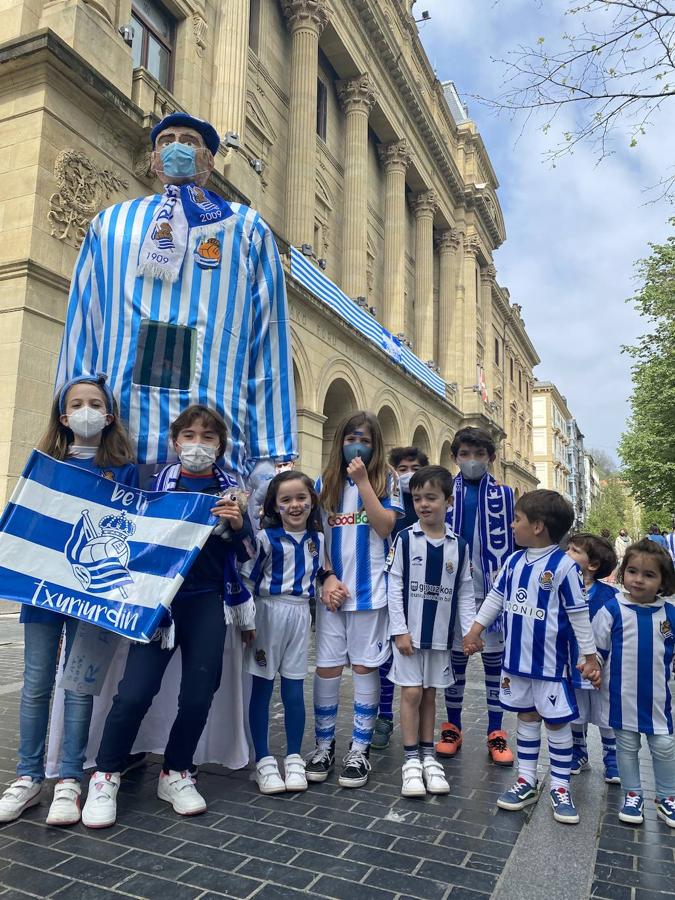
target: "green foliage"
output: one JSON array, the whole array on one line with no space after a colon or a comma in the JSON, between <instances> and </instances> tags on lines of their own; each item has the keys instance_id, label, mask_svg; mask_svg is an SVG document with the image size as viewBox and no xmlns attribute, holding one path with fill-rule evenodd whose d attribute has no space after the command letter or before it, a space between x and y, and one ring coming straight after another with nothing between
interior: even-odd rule
<instances>
[{"instance_id":1,"label":"green foliage","mask_svg":"<svg viewBox=\"0 0 675 900\"><path fill-rule=\"evenodd\" d=\"M620 480L617 476L612 476L601 483L601 490L599 495L591 506L588 517L584 525L584 529L599 535L603 529L609 529L613 541L622 527L628 528L629 509L625 489Z\"/></svg>"},{"instance_id":2,"label":"green foliage","mask_svg":"<svg viewBox=\"0 0 675 900\"><path fill-rule=\"evenodd\" d=\"M666 509L656 509L649 507L642 508L641 519L641 525L642 531L646 534L652 524L657 524L661 531L671 531L672 517L670 511Z\"/></svg>"},{"instance_id":3,"label":"green foliage","mask_svg":"<svg viewBox=\"0 0 675 900\"><path fill-rule=\"evenodd\" d=\"M665 244L651 244L652 256L637 263L637 272L644 286L633 299L639 311L650 322L651 330L634 345L623 349L633 357L635 362L632 368L633 390L631 397L632 414L619 446L619 454L623 462L623 473L635 498L648 508L675 512L675 446L672 441L675 430L675 236L670 236ZM670 223L675 226L675 218Z\"/></svg>"}]
</instances>

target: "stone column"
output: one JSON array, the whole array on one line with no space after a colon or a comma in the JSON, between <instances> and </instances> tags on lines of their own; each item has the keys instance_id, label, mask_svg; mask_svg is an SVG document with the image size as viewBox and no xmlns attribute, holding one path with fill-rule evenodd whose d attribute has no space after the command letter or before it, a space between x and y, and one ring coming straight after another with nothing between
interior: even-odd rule
<instances>
[{"instance_id":1,"label":"stone column","mask_svg":"<svg viewBox=\"0 0 675 900\"><path fill-rule=\"evenodd\" d=\"M375 99L371 80L366 73L354 79L340 81L337 85L338 96L346 118L344 172L344 231L342 273L342 288L349 297L367 296L366 269L367 260L368 186L367 177L368 155L368 118Z\"/></svg>"},{"instance_id":2,"label":"stone column","mask_svg":"<svg viewBox=\"0 0 675 900\"><path fill-rule=\"evenodd\" d=\"M216 48L212 110L212 122L222 138L228 130L236 133L243 139L245 125L248 54L248 35L250 8L250 0L224 0L220 3L216 23Z\"/></svg>"},{"instance_id":3,"label":"stone column","mask_svg":"<svg viewBox=\"0 0 675 900\"><path fill-rule=\"evenodd\" d=\"M410 156L405 139L379 146L378 152L385 171L384 256L383 321L386 328L394 335L404 334L405 259L405 230L406 226L405 185L406 171L410 162Z\"/></svg>"},{"instance_id":4,"label":"stone column","mask_svg":"<svg viewBox=\"0 0 675 900\"><path fill-rule=\"evenodd\" d=\"M415 328L414 351L419 358L425 362L433 359L434 352L433 305L433 226L434 214L437 207L437 197L434 191L429 190L417 194L412 201L412 207L415 215L416 225L415 256Z\"/></svg>"},{"instance_id":5,"label":"stone column","mask_svg":"<svg viewBox=\"0 0 675 900\"><path fill-rule=\"evenodd\" d=\"M442 232L435 243L439 254L439 307L437 352L436 357L442 376L447 383L457 382L460 376L455 366L453 342L453 331L457 326L455 318L456 279L457 273L456 252L460 245L459 234L456 229L451 228Z\"/></svg>"},{"instance_id":6,"label":"stone column","mask_svg":"<svg viewBox=\"0 0 675 900\"><path fill-rule=\"evenodd\" d=\"M462 338L464 349L463 383L466 396L464 400L469 400L472 389L477 382L478 342L478 301L476 270L477 256L480 245L478 238L474 234L465 238L463 247L464 291L464 310ZM471 408L477 406L475 401L469 404ZM478 393L473 393L474 398L479 398Z\"/></svg>"},{"instance_id":7,"label":"stone column","mask_svg":"<svg viewBox=\"0 0 675 900\"><path fill-rule=\"evenodd\" d=\"M313 244L316 158L316 118L318 51L319 37L329 18L326 0L283 0L283 10L292 39L291 56L288 142L288 168L286 188L286 238L295 245Z\"/></svg>"},{"instance_id":8,"label":"stone column","mask_svg":"<svg viewBox=\"0 0 675 900\"><path fill-rule=\"evenodd\" d=\"M494 365L494 337L492 323L492 291L496 278L496 267L491 264L481 269L480 279L481 285L481 309L484 352L483 356L490 399L494 399L494 380L492 376Z\"/></svg>"}]
</instances>

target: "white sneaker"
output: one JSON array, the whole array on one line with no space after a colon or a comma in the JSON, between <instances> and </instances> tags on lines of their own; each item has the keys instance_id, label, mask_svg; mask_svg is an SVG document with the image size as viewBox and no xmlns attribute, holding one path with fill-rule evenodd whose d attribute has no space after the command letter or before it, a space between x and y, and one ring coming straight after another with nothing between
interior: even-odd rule
<instances>
[{"instance_id":1,"label":"white sneaker","mask_svg":"<svg viewBox=\"0 0 675 900\"><path fill-rule=\"evenodd\" d=\"M86 827L96 829L109 827L115 824L116 818L116 798L120 783L120 773L97 772L91 776L86 801L81 814L82 822Z\"/></svg>"},{"instance_id":2,"label":"white sneaker","mask_svg":"<svg viewBox=\"0 0 675 900\"><path fill-rule=\"evenodd\" d=\"M197 790L193 779L189 771L180 772L171 770L168 774L161 772L158 783L157 794L158 798L170 803L177 814L185 816L197 815L206 811L207 803Z\"/></svg>"},{"instance_id":3,"label":"white sneaker","mask_svg":"<svg viewBox=\"0 0 675 900\"><path fill-rule=\"evenodd\" d=\"M284 762L285 780L285 790L293 792L298 792L307 790L308 785L306 776L304 759L298 754L291 754L285 758Z\"/></svg>"},{"instance_id":4,"label":"white sneaker","mask_svg":"<svg viewBox=\"0 0 675 900\"><path fill-rule=\"evenodd\" d=\"M40 802L39 795L41 791L42 783L29 776L20 776L6 789L0 798L0 822L10 822L20 817L24 810Z\"/></svg>"},{"instance_id":5,"label":"white sneaker","mask_svg":"<svg viewBox=\"0 0 675 900\"><path fill-rule=\"evenodd\" d=\"M442 765L433 757L425 757L422 761L423 777L427 792L431 794L441 795L449 793L450 789L449 785L446 779Z\"/></svg>"},{"instance_id":6,"label":"white sneaker","mask_svg":"<svg viewBox=\"0 0 675 900\"><path fill-rule=\"evenodd\" d=\"M274 794L281 793L286 791L286 783L280 774L276 759L272 756L266 756L256 763L255 776L259 789L262 794Z\"/></svg>"},{"instance_id":7,"label":"white sneaker","mask_svg":"<svg viewBox=\"0 0 675 900\"><path fill-rule=\"evenodd\" d=\"M425 797L427 792L424 781L422 764L419 759L407 759L402 766L402 784L401 795L404 797Z\"/></svg>"},{"instance_id":8,"label":"white sneaker","mask_svg":"<svg viewBox=\"0 0 675 900\"><path fill-rule=\"evenodd\" d=\"M66 826L74 824L80 820L81 814L80 804L81 788L78 780L70 778L60 780L55 784L53 798L46 820L46 825L59 826Z\"/></svg>"}]
</instances>

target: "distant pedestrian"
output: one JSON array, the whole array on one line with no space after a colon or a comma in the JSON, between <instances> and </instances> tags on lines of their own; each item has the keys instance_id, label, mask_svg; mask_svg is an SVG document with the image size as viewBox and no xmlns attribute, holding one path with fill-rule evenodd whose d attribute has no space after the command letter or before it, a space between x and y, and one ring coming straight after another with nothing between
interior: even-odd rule
<instances>
[{"instance_id":1,"label":"distant pedestrian","mask_svg":"<svg viewBox=\"0 0 675 900\"><path fill-rule=\"evenodd\" d=\"M650 527L646 538L662 547L663 549L668 550L666 539L664 538L658 525L654 523Z\"/></svg>"},{"instance_id":2,"label":"distant pedestrian","mask_svg":"<svg viewBox=\"0 0 675 900\"><path fill-rule=\"evenodd\" d=\"M625 594L609 601L593 619L593 628L599 653L604 659L602 682L602 717L615 731L618 765L624 796L619 818L622 822L642 824L644 806L639 757L642 734L646 735L653 763L657 814L669 826L675 829L675 744L669 684L675 645L675 604L664 599L675 592L675 569L668 553L651 540L644 539L628 547L620 571Z\"/></svg>"}]
</instances>

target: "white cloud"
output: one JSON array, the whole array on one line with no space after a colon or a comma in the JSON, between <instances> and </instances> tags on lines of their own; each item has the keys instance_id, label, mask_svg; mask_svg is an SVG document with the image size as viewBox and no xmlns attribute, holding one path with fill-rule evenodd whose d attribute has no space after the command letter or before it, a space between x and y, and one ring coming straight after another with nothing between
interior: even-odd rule
<instances>
[{"instance_id":1,"label":"white cloud","mask_svg":"<svg viewBox=\"0 0 675 900\"><path fill-rule=\"evenodd\" d=\"M662 242L667 234L668 205L647 203L644 189L658 182L664 167L662 147L670 145L670 125L664 113L636 148L630 151L626 137L617 134L613 155L599 163L592 148L581 145L554 168L542 158L556 137L543 135L534 122L497 117L475 100L469 100L470 113L480 129L500 181L499 199L504 210L508 239L495 255L499 281L510 289L512 301L522 304L525 323L542 362L534 374L557 384L586 435L587 445L614 452L629 410L630 359L619 349L648 327L625 300L635 293L634 261L649 254L648 242ZM505 67L491 58L503 58L518 46L532 44L540 34L552 41L572 24L562 14L567 0L507 0L478 0L470 4L457 0L425 0L414 7L418 19L420 10L428 8L433 20L419 31L440 80L453 79L462 94L495 97L501 90ZM574 110L566 110L557 123L560 133L573 122Z\"/></svg>"}]
</instances>

